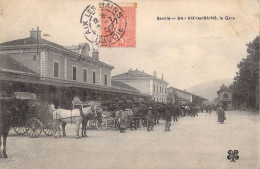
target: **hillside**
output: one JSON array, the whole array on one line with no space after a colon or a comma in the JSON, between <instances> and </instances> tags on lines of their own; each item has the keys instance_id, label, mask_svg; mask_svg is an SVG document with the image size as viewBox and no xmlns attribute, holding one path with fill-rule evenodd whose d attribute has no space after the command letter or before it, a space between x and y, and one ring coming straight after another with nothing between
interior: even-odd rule
<instances>
[{"instance_id":1,"label":"hillside","mask_svg":"<svg viewBox=\"0 0 260 169\"><path fill-rule=\"evenodd\" d=\"M222 84L222 83L228 86L233 82L233 79L223 79L219 80L214 80L206 82L201 83L197 85L191 87L185 90L187 91L194 94L198 95L207 99L210 101L217 97L217 92Z\"/></svg>"}]
</instances>

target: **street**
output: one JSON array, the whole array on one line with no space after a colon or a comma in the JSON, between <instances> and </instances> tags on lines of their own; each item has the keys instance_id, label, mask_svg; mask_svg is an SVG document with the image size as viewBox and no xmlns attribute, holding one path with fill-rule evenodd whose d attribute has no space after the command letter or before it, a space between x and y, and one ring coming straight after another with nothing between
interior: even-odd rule
<instances>
[{"instance_id":1,"label":"street","mask_svg":"<svg viewBox=\"0 0 260 169\"><path fill-rule=\"evenodd\" d=\"M222 169L226 168L235 169L253 169L260 168L260 134L259 117L257 114L241 111L226 111L226 115L227 119L224 124L218 124L216 112L208 113L200 113L195 117L181 117L177 123L172 122L171 131L169 132L164 131L164 120L154 127L154 131L147 132L143 127L133 131L127 130L125 134L114 130L99 131L95 130L87 130L88 138L75 139L75 125L66 125L67 137L56 139L52 137L48 137L43 134L38 138L33 139L26 136L19 136L11 131L7 141L7 147L8 159L0 159L0 169L26 169L30 168L39 169L111 169L192 169L200 168L207 169ZM239 159L234 162L230 162L227 158L228 150L238 150Z\"/></svg>"}]
</instances>

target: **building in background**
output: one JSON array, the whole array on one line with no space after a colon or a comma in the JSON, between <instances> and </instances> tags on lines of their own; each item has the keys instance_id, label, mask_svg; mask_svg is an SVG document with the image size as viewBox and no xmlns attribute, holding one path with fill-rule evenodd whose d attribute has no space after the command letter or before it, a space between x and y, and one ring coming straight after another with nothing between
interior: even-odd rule
<instances>
[{"instance_id":1,"label":"building in background","mask_svg":"<svg viewBox=\"0 0 260 169\"><path fill-rule=\"evenodd\" d=\"M30 30L30 36L26 38L5 42L0 44L0 84L1 90L10 93L18 91L31 92L36 94L39 99L46 101L65 108L71 108L72 101L75 97L79 97L82 101L91 99L96 100L108 100L115 97L120 97L123 95L126 97L148 97L136 90L129 88L119 87L111 85L111 72L114 67L99 60L99 53L95 50L90 57L88 44L81 44L76 46L64 47L58 44L46 40L41 37L41 31L37 30Z\"/></svg>"},{"instance_id":2,"label":"building in background","mask_svg":"<svg viewBox=\"0 0 260 169\"><path fill-rule=\"evenodd\" d=\"M217 92L218 96L218 100L220 104L222 104L225 110L232 110L233 108L233 104L232 99L233 91L223 84L222 85L218 91Z\"/></svg>"},{"instance_id":3,"label":"building in background","mask_svg":"<svg viewBox=\"0 0 260 169\"><path fill-rule=\"evenodd\" d=\"M178 102L182 104L188 104L192 102L199 106L201 106L204 101L207 101L207 99L201 97L191 93L172 87L170 87L167 89L168 93L168 102Z\"/></svg>"},{"instance_id":4,"label":"building in background","mask_svg":"<svg viewBox=\"0 0 260 169\"><path fill-rule=\"evenodd\" d=\"M141 94L145 94L150 96L152 100L154 100L156 102L161 102L166 103L167 101L167 89L168 81L167 83L164 79L163 73L160 79L159 77L158 79L157 74L155 70L153 76L146 73L137 69L135 70L129 69L129 71L128 72L113 76L112 75L112 80L114 81L118 81L126 84L134 88L139 90Z\"/></svg>"}]
</instances>

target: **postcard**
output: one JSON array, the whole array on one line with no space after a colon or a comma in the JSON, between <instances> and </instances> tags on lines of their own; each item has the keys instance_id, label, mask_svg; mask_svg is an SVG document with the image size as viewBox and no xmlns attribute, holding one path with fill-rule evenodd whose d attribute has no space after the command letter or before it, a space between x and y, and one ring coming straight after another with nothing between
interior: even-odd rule
<instances>
[{"instance_id":1,"label":"postcard","mask_svg":"<svg viewBox=\"0 0 260 169\"><path fill-rule=\"evenodd\" d=\"M259 29L260 13L258 0L128 0L22 0L0 0L0 147L0 169L7 169L190 169L260 169L260 145L259 86L260 78Z\"/></svg>"}]
</instances>

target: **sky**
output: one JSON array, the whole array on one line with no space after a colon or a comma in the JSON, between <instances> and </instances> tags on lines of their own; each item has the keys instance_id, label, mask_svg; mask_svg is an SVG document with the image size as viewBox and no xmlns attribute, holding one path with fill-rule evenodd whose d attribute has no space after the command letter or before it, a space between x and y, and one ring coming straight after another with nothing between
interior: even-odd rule
<instances>
[{"instance_id":1,"label":"sky","mask_svg":"<svg viewBox=\"0 0 260 169\"><path fill-rule=\"evenodd\" d=\"M259 0L188 0L184 1L178 0L167 1L159 0L150 1L146 0L140 1L132 1L128 0L127 2L133 2L137 3L136 14L136 47L130 48L99 48L100 60L115 67L112 72L112 75L123 73L131 69L138 69L152 75L153 71L157 71L157 76L161 77L162 72L164 75L164 79L172 86L181 89L186 89L200 83L213 80L219 80L228 78L233 79L237 70L237 65L246 55L247 44L255 38L259 33ZM33 28L39 27L43 34L51 35L42 38L66 46L76 45L80 43L86 43L87 41L83 35L83 28L79 21L82 13L86 6L90 4L97 5L98 1L76 0L72 1L66 0L23 0L22 2L18 0L6 1L8 0L0 0L0 42L2 42L29 37L29 31ZM167 16L171 17L206 16L226 16L235 17L235 20L221 20L216 21L212 20L202 21L175 20L165 21L157 20L157 17L165 17ZM112 1L120 5L122 2L116 1Z\"/></svg>"}]
</instances>

